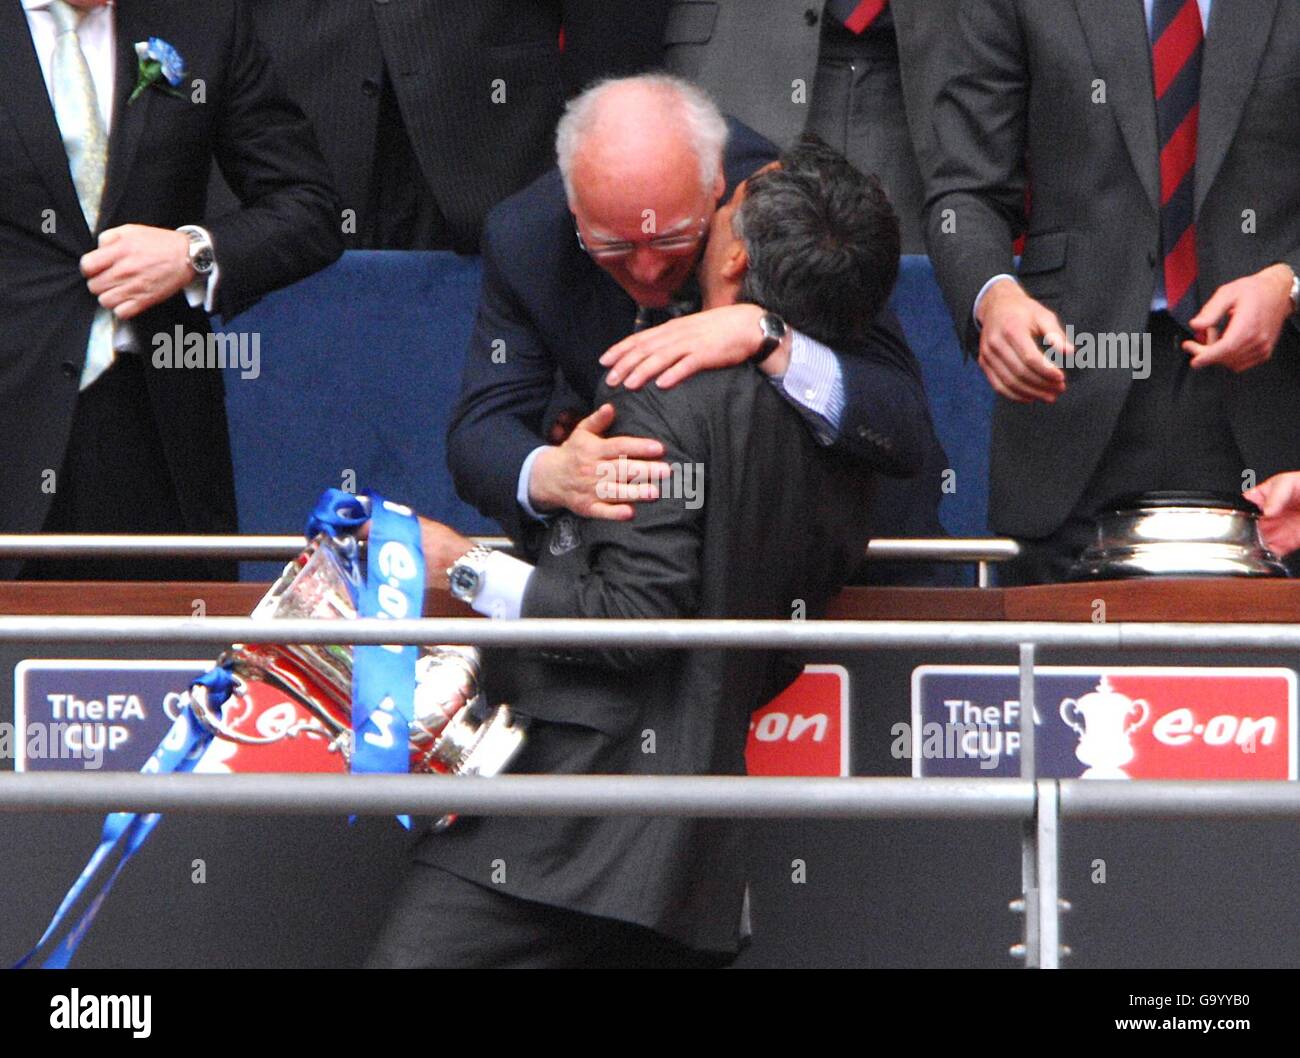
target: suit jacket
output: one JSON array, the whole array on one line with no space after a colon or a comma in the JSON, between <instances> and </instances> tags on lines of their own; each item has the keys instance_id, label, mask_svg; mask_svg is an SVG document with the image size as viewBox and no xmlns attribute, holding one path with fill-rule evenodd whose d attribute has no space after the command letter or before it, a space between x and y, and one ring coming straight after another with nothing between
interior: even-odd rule
<instances>
[{"instance_id":1,"label":"suit jacket","mask_svg":"<svg viewBox=\"0 0 1300 1058\"><path fill-rule=\"evenodd\" d=\"M1144 333L1160 265L1159 158L1150 48L1141 0L987 0L962 5L950 76L934 111L935 136L944 149L928 172L928 242L939 280L967 349L979 346L971 310L980 287L996 273L1016 273L1010 246L1023 218L1026 166L1032 174L1032 209L1018 274L1027 291L1080 331L1099 335ZM1201 303L1221 285L1282 260L1300 272L1300 145L1295 116L1300 105L1300 5L1274 0L1215 0L1203 58L1195 184L1195 214ZM990 515L993 529L1023 537L1047 536L1064 522L1097 466L1132 383L1129 371L1079 369L1068 372L1067 391L1054 406L997 401L992 431ZM1288 324L1269 362L1225 379L1227 411L1240 452L1259 479L1300 464L1300 332Z\"/></svg>"},{"instance_id":2,"label":"suit jacket","mask_svg":"<svg viewBox=\"0 0 1300 1058\"><path fill-rule=\"evenodd\" d=\"M657 61L662 0L529 0L405 0L383 4L359 0L257 0L251 4L258 32L289 92L314 122L345 207L358 211L358 231L365 231L371 176L384 160L375 156L382 80L386 66L419 166L461 252L475 251L485 214L491 206L535 178L554 162L553 132L566 94L596 77L630 72ZM561 26L566 39L563 55L558 51ZM230 201L218 190L218 202Z\"/></svg>"},{"instance_id":3,"label":"suit jacket","mask_svg":"<svg viewBox=\"0 0 1300 1058\"><path fill-rule=\"evenodd\" d=\"M705 87L721 108L780 145L790 144L810 125L814 94L827 93L832 86L817 83L825 18L824 3L809 4L778 0L675 0L669 8L664 37L664 62L668 69ZM953 6L957 0L891 0L887 11L893 30L872 31L867 60L893 69L892 76L883 75L870 82L877 97L872 107L852 107L848 95L817 99L820 112L833 114L838 127L849 128L850 159L865 171L878 173L899 209L903 230L903 253L925 253L921 225L921 181L913 155L929 148L929 112L943 63L929 61L939 53L949 23L939 13L942 5ZM915 145L908 143L909 126Z\"/></svg>"},{"instance_id":4,"label":"suit jacket","mask_svg":"<svg viewBox=\"0 0 1300 1058\"><path fill-rule=\"evenodd\" d=\"M856 563L867 538L859 515L871 487L871 473L815 441L800 416L757 370L747 365L698 375L672 390L599 390L598 399L613 401L623 428L663 439L669 464L701 472L696 493L686 472L658 503L639 506L632 521L621 523L562 516L554 521L523 600L523 617L789 619L802 603L809 618L823 615L827 601ZM535 721L515 771L624 774L742 774L749 716L797 675L801 664L777 652L618 649L601 651L542 651L484 659L494 701L503 698ZM513 896L638 923L699 949L735 951L746 874L744 828L733 821L608 817L461 820L445 834L428 835L416 848L417 858ZM505 861L505 884L492 875L497 860Z\"/></svg>"},{"instance_id":5,"label":"suit jacket","mask_svg":"<svg viewBox=\"0 0 1300 1058\"><path fill-rule=\"evenodd\" d=\"M131 222L173 229L185 223L205 224L212 234L221 273L216 310L228 317L261 295L329 264L341 251L335 200L310 128L300 111L280 95L254 38L247 10L238 0L121 0L116 10L116 105L99 231ZM0 532L38 532L52 499L41 487L45 470L60 467L71 428L95 301L79 271L79 258L97 245L78 202L63 144L22 7L16 0L0 0L0 62L6 85L0 95L0 164L5 190L0 197L0 401L7 413L0 419L0 478L7 500L0 509ZM178 531L233 532L236 511L220 370L157 368L151 363L152 334L209 331L205 312L189 307L182 292L131 321L143 356L149 394L186 520ZM189 76L205 81L206 104L149 89L128 105L138 69L132 43L154 35L170 41L186 60ZM205 219L206 178L214 157L246 202L245 208L220 220ZM42 226L52 208L56 222L53 232Z\"/></svg>"},{"instance_id":6,"label":"suit jacket","mask_svg":"<svg viewBox=\"0 0 1300 1058\"><path fill-rule=\"evenodd\" d=\"M578 246L558 169L551 171L495 208L489 216L484 235L482 295L463 374L462 388L447 437L449 463L459 495L498 523L516 541L525 542L532 531L516 501L519 472L529 452L542 443L541 430L558 371L588 409L605 372L597 361L602 352L632 332L637 308L629 295ZM876 469L903 476L917 472L933 435L919 370L891 311L881 311L869 343L859 355L841 356L846 404L836 447ZM771 143L734 121L725 158L728 190L776 156Z\"/></svg>"}]
</instances>

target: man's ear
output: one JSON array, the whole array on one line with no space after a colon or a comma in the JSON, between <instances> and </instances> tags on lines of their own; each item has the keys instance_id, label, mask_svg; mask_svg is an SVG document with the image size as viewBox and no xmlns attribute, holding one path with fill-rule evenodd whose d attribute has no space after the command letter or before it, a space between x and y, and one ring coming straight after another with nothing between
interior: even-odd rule
<instances>
[{"instance_id":1,"label":"man's ear","mask_svg":"<svg viewBox=\"0 0 1300 1058\"><path fill-rule=\"evenodd\" d=\"M730 283L739 283L748 271L749 264L748 257L744 242L740 239L735 239L728 249L720 270L723 278Z\"/></svg>"},{"instance_id":2,"label":"man's ear","mask_svg":"<svg viewBox=\"0 0 1300 1058\"><path fill-rule=\"evenodd\" d=\"M721 203L726 190L726 180L723 161L723 157L720 157L713 188L713 198L716 203Z\"/></svg>"}]
</instances>

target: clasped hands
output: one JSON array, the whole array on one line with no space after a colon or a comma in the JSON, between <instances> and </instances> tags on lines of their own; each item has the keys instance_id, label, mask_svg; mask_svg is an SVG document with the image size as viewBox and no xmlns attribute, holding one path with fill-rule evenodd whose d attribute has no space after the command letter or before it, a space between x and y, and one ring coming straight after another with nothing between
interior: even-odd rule
<instances>
[{"instance_id":1,"label":"clasped hands","mask_svg":"<svg viewBox=\"0 0 1300 1058\"><path fill-rule=\"evenodd\" d=\"M80 261L80 268L89 289L101 306L112 311L119 320L128 320L173 296L195 280L196 274L189 262L189 238L184 232L132 223L105 230L99 237L98 248L84 255Z\"/></svg>"},{"instance_id":2,"label":"clasped hands","mask_svg":"<svg viewBox=\"0 0 1300 1058\"><path fill-rule=\"evenodd\" d=\"M1017 282L1004 278L989 288L979 305L978 320L981 325L979 364L997 394L1020 404L1038 400L1054 404L1066 388L1066 374L1044 351L1050 348L1066 355L1075 351L1057 314L1030 296ZM1195 370L1217 364L1239 374L1269 359L1291 310L1292 271L1285 264L1277 264L1219 287L1189 323L1196 337L1181 344Z\"/></svg>"}]
</instances>

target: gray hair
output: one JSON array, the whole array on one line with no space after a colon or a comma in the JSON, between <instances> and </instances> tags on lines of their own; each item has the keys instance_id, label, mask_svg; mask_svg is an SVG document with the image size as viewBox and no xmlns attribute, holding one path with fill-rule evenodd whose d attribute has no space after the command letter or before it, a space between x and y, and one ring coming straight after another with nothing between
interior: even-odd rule
<instances>
[{"instance_id":1,"label":"gray hair","mask_svg":"<svg viewBox=\"0 0 1300 1058\"><path fill-rule=\"evenodd\" d=\"M688 81L662 72L628 77L606 79L597 82L569 101L557 127L556 144L557 161L569 203L574 201L572 170L575 155L594 124L602 103L612 91L631 85L639 85L675 103L699 163L701 187L710 188L718 177L729 132L726 121L717 106L706 92Z\"/></svg>"},{"instance_id":2,"label":"gray hair","mask_svg":"<svg viewBox=\"0 0 1300 1058\"><path fill-rule=\"evenodd\" d=\"M855 349L868 340L877 313L884 307L895 283L899 266L900 240L898 219L877 178L862 174L840 154L809 135L781 155L781 167L749 177L745 197L732 216L732 232L745 246L749 264L738 293L738 301L757 304L779 315L798 330L837 349Z\"/></svg>"}]
</instances>

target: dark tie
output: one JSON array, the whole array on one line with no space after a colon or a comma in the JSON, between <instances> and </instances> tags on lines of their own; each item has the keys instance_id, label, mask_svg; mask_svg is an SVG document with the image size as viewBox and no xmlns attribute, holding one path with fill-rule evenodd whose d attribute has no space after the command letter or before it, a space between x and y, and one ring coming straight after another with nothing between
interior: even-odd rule
<instances>
[{"instance_id":1,"label":"dark tie","mask_svg":"<svg viewBox=\"0 0 1300 1058\"><path fill-rule=\"evenodd\" d=\"M889 0L828 0L826 10L854 34L861 34L875 22L887 7Z\"/></svg>"},{"instance_id":2,"label":"dark tie","mask_svg":"<svg viewBox=\"0 0 1300 1058\"><path fill-rule=\"evenodd\" d=\"M1194 220L1194 180L1198 127L1200 82L1204 37L1197 0L1154 0L1152 14L1153 69L1160 148L1161 226L1165 289L1170 314L1185 326L1198 309L1196 236Z\"/></svg>"}]
</instances>

